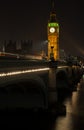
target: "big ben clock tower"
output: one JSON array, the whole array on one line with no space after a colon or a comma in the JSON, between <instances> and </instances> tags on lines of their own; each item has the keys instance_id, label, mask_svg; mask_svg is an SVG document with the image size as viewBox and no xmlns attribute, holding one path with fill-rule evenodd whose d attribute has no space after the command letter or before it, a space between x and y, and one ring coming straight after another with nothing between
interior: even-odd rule
<instances>
[{"instance_id":1,"label":"big ben clock tower","mask_svg":"<svg viewBox=\"0 0 84 130\"><path fill-rule=\"evenodd\" d=\"M49 59L54 60L55 60L55 61L59 59L59 25L56 18L56 15L54 7L54 0L52 3L52 9L50 13L50 18L48 22L48 60L51 60Z\"/></svg>"}]
</instances>

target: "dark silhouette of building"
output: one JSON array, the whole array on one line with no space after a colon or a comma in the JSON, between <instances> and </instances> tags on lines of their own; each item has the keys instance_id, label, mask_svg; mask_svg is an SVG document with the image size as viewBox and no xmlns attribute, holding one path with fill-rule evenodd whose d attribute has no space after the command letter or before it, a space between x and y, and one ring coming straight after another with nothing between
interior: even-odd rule
<instances>
[{"instance_id":1,"label":"dark silhouette of building","mask_svg":"<svg viewBox=\"0 0 84 130\"><path fill-rule=\"evenodd\" d=\"M9 40L9 41L6 45L6 40L5 43L5 52L16 53L16 42L15 42L11 40Z\"/></svg>"},{"instance_id":2,"label":"dark silhouette of building","mask_svg":"<svg viewBox=\"0 0 84 130\"><path fill-rule=\"evenodd\" d=\"M12 53L26 54L32 54L32 50L33 42L32 40L15 40L17 41L9 40L4 40L6 41L1 41L0 44L0 49L1 47L0 51L2 51Z\"/></svg>"}]
</instances>

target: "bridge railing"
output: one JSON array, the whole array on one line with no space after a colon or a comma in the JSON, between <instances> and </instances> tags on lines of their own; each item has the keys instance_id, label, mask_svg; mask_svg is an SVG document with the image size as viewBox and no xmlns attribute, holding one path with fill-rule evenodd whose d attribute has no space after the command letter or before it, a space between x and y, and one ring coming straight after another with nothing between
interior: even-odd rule
<instances>
[{"instance_id":1,"label":"bridge railing","mask_svg":"<svg viewBox=\"0 0 84 130\"><path fill-rule=\"evenodd\" d=\"M49 67L49 65L48 61L32 60L0 60L0 72L8 71L11 70L9 71L14 70L27 69L40 68Z\"/></svg>"}]
</instances>

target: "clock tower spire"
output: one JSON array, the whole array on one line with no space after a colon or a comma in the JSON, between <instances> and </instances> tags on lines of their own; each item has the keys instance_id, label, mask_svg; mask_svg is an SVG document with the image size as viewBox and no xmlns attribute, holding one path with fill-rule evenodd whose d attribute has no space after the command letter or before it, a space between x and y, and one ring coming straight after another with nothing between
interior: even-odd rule
<instances>
[{"instance_id":1,"label":"clock tower spire","mask_svg":"<svg viewBox=\"0 0 84 130\"><path fill-rule=\"evenodd\" d=\"M59 25L57 21L55 9L55 2L56 1L52 0L52 8L50 14L50 18L48 22L48 59L51 60L49 59L54 60L55 60L55 61L59 59L59 42L58 44L59 38Z\"/></svg>"}]
</instances>

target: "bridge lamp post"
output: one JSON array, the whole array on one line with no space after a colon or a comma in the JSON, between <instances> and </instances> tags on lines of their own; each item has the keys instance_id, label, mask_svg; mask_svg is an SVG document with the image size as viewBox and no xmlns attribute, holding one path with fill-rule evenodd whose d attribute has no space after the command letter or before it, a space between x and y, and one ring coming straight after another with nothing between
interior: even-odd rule
<instances>
[{"instance_id":1,"label":"bridge lamp post","mask_svg":"<svg viewBox=\"0 0 84 130\"><path fill-rule=\"evenodd\" d=\"M52 62L54 59L54 53L53 52L54 46L51 46L51 49L50 58Z\"/></svg>"}]
</instances>

